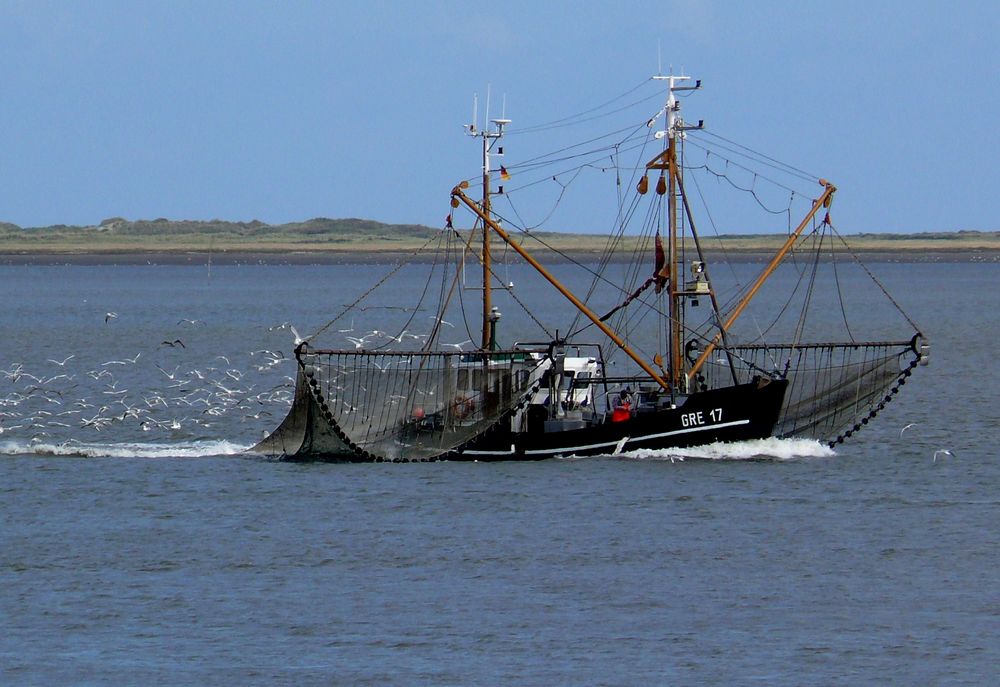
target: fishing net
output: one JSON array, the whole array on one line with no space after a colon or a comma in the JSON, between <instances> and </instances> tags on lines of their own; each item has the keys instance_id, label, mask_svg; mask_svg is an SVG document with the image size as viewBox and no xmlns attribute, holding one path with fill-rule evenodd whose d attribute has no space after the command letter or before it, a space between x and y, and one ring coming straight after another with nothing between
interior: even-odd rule
<instances>
[{"instance_id":1,"label":"fishing net","mask_svg":"<svg viewBox=\"0 0 1000 687\"><path fill-rule=\"evenodd\" d=\"M289 415L274 433L254 448L258 452L288 456L330 457L348 460L417 461L437 459L471 441L525 404L538 385L538 367L543 359L522 351L464 352L381 352L314 350L302 346L296 353L299 365L296 395Z\"/></svg>"},{"instance_id":2,"label":"fishing net","mask_svg":"<svg viewBox=\"0 0 1000 687\"><path fill-rule=\"evenodd\" d=\"M841 442L865 425L890 402L918 364L925 359L926 349L920 347L918 337L909 341L894 342L752 345L738 345L719 352L705 366L700 382L708 388L732 383L733 375L743 383L753 376L763 374L776 378L788 378L789 386L774 434L781 437L804 436L822 440L832 444Z\"/></svg>"}]
</instances>

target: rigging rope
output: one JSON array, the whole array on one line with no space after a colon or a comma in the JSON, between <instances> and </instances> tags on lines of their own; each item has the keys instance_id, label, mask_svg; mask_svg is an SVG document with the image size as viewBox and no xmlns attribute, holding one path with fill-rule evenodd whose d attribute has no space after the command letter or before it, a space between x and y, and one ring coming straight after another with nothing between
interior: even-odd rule
<instances>
[{"instance_id":1,"label":"rigging rope","mask_svg":"<svg viewBox=\"0 0 1000 687\"><path fill-rule=\"evenodd\" d=\"M883 285L868 268L866 264L862 262L860 258L853 250L843 237L836 230L831 224L830 226L833 233L841 242L857 264L864 270L869 277L879 288L883 294L912 327L919 333L921 329L909 316L888 292Z\"/></svg>"},{"instance_id":2,"label":"rigging rope","mask_svg":"<svg viewBox=\"0 0 1000 687\"><path fill-rule=\"evenodd\" d=\"M762 159L757 161L762 164L773 163L766 165L775 169L792 175L797 176L806 181L814 182L818 181L820 177L752 149L744 145L724 137L708 129L701 129L699 132L718 139L747 152ZM743 156L753 159L749 154ZM738 151L730 151L739 154Z\"/></svg>"},{"instance_id":3,"label":"rigging rope","mask_svg":"<svg viewBox=\"0 0 1000 687\"><path fill-rule=\"evenodd\" d=\"M572 115L541 124L533 125L511 131L509 135L532 133L573 125L595 119L600 117L594 117L577 121L569 121L598 111L630 95L644 86L650 83L651 79L647 78L629 90L597 106ZM601 117L613 114L656 97L662 97L662 93L658 92L623 107L600 115Z\"/></svg>"},{"instance_id":4,"label":"rigging rope","mask_svg":"<svg viewBox=\"0 0 1000 687\"><path fill-rule=\"evenodd\" d=\"M424 250L435 240L440 240L442 232L449 230L440 230L438 233L431 237L421 246L399 261L399 263L376 283L354 301L346 306L331 320L306 339L309 340L313 339L324 332L346 314L352 310L372 293L382 286L383 284Z\"/></svg>"}]
</instances>

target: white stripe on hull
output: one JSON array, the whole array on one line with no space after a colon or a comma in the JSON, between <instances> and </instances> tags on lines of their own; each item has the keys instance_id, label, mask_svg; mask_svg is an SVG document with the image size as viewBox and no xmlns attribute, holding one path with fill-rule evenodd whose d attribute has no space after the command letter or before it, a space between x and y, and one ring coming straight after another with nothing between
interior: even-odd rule
<instances>
[{"instance_id":1,"label":"white stripe on hull","mask_svg":"<svg viewBox=\"0 0 1000 687\"><path fill-rule=\"evenodd\" d=\"M561 454L571 454L578 451L621 446L618 451L622 450L629 444L672 436L722 428L746 425L750 423L749 418L735 421L688 428L642 436L627 438L623 441L619 440L585 445L542 449L526 450L524 455ZM513 446L511 451L494 451L472 450L462 451L462 455L514 455Z\"/></svg>"}]
</instances>

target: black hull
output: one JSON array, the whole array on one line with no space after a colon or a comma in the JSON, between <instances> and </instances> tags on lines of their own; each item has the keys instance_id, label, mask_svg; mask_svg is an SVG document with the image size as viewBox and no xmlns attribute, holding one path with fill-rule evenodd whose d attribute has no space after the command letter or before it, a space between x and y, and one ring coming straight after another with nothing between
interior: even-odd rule
<instances>
[{"instance_id":1,"label":"black hull","mask_svg":"<svg viewBox=\"0 0 1000 687\"><path fill-rule=\"evenodd\" d=\"M682 406L641 413L624 422L607 423L570 431L529 434L495 429L446 457L451 460L535 460L566 456L606 455L641 449L665 449L766 438L771 436L781 409L787 381L759 382L692 394Z\"/></svg>"},{"instance_id":2,"label":"black hull","mask_svg":"<svg viewBox=\"0 0 1000 687\"><path fill-rule=\"evenodd\" d=\"M781 410L787 386L786 380L765 380L696 393L689 396L681 406L641 412L624 422L613 422L565 431L526 433L509 431L509 421L504 421L460 448L438 456L436 460L482 461L537 460L566 456L606 455L641 449L658 450L766 438L772 435ZM281 456L284 460L336 462L380 462L380 459L349 452L321 453L307 448L312 442L304 441L301 449Z\"/></svg>"}]
</instances>

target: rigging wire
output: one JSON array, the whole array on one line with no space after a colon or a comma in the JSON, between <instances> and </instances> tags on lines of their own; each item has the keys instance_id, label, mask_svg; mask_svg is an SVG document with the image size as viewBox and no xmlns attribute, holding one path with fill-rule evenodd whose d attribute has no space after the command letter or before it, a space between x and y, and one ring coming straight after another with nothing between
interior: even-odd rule
<instances>
[{"instance_id":1,"label":"rigging wire","mask_svg":"<svg viewBox=\"0 0 1000 687\"><path fill-rule=\"evenodd\" d=\"M814 232L813 237L813 242L816 247L812 264L812 268L806 289L801 312L793 337L793 347L799 343L803 334L807 315L814 291L819 264L820 253L823 241L825 231L820 233L818 237Z\"/></svg>"},{"instance_id":2,"label":"rigging wire","mask_svg":"<svg viewBox=\"0 0 1000 687\"><path fill-rule=\"evenodd\" d=\"M571 121L579 117L585 117L619 101L630 95L651 82L652 78L647 78L627 91L597 106L581 112L548 122L516 129L510 131L509 135L533 133L582 123L613 114L645 102L654 98L663 96L660 91L617 109L597 116Z\"/></svg>"},{"instance_id":3,"label":"rigging wire","mask_svg":"<svg viewBox=\"0 0 1000 687\"><path fill-rule=\"evenodd\" d=\"M805 180L810 181L816 181L820 178L819 176L805 171L755 150L737 142L724 137L708 129L702 129L700 132L723 141L728 144L736 147L749 153L773 164L769 165L779 169L783 168L786 173L796 175Z\"/></svg>"},{"instance_id":4,"label":"rigging wire","mask_svg":"<svg viewBox=\"0 0 1000 687\"><path fill-rule=\"evenodd\" d=\"M706 161L703 165L685 167L689 170L704 169L715 176L724 179L737 190L753 194L762 208L773 214L779 214L785 210L776 211L769 208L757 197L754 187L746 188L741 186L731 179L726 173L714 171L708 164L708 155L714 155L725 161L727 167L733 166L753 175L754 179L760 178L779 188L787 191L794 195L807 196L806 194L764 175L753 169L715 153L710 149L693 142L689 144L706 151Z\"/></svg>"},{"instance_id":5,"label":"rigging wire","mask_svg":"<svg viewBox=\"0 0 1000 687\"><path fill-rule=\"evenodd\" d=\"M837 267L836 253L833 248L832 241L831 242L830 250L834 277L842 318L844 323L845 329L851 341L854 342L855 340L848 321L845 303L843 296L843 290L840 283L839 274Z\"/></svg>"},{"instance_id":6,"label":"rigging wire","mask_svg":"<svg viewBox=\"0 0 1000 687\"><path fill-rule=\"evenodd\" d=\"M397 263L395 267L388 272L385 276L362 294L354 301L346 306L331 320L321 327L308 338L310 340L320 335L369 296L429 246L433 241L440 241L442 233L449 230L440 230L433 235L421 246L407 255Z\"/></svg>"},{"instance_id":7,"label":"rigging wire","mask_svg":"<svg viewBox=\"0 0 1000 687\"><path fill-rule=\"evenodd\" d=\"M841 235L837 231L831 223L830 228L833 235L838 238L857 264L865 271L868 276L879 288L883 294L896 309L914 329L919 334L922 330L910 317L887 291L884 286L874 275Z\"/></svg>"},{"instance_id":8,"label":"rigging wire","mask_svg":"<svg viewBox=\"0 0 1000 687\"><path fill-rule=\"evenodd\" d=\"M510 166L509 170L524 170L529 168L547 165L556 162L568 160L586 155L598 153L606 154L626 141L636 137L639 132L645 128L645 123L639 123L620 128L580 142L524 160ZM553 157L574 149L616 136L626 132L630 132L621 139L616 138L614 143L605 145L594 149L560 157Z\"/></svg>"}]
</instances>

